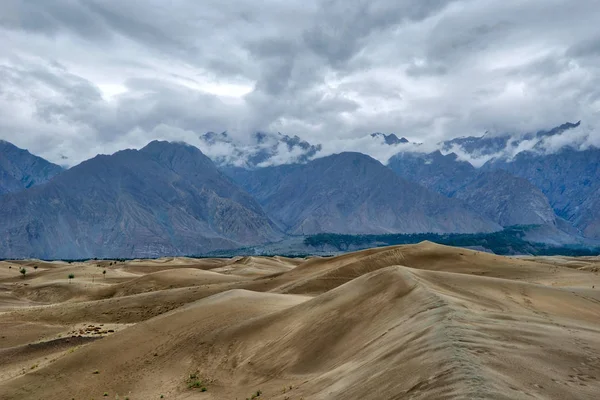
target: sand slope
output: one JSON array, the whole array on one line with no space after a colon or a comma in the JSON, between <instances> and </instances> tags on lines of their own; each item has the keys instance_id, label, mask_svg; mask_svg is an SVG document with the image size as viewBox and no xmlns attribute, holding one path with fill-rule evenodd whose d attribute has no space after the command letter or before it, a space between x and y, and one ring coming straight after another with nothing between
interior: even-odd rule
<instances>
[{"instance_id":1,"label":"sand slope","mask_svg":"<svg viewBox=\"0 0 600 400\"><path fill-rule=\"evenodd\" d=\"M62 299L51 305L32 306L25 279L10 277L0 282L14 307L0 313L0 399L93 399L107 398L153 399L247 399L261 391L260 399L289 399L597 399L600 392L600 276L590 268L572 268L573 259L515 259L427 243L368 250L336 257L303 260L244 258L198 262L187 260L138 261L111 266L125 275L111 283L101 282L78 288L83 297ZM114 331L88 337L70 334L74 327L100 323ZM197 381L198 388L188 387Z\"/></svg>"}]
</instances>

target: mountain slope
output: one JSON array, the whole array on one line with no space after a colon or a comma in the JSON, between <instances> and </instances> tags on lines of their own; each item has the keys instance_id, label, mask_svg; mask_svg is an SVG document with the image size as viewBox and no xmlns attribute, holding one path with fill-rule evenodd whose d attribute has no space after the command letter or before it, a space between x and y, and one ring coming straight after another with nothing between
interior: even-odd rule
<instances>
[{"instance_id":1,"label":"mountain slope","mask_svg":"<svg viewBox=\"0 0 600 400\"><path fill-rule=\"evenodd\" d=\"M278 238L278 234L259 206L251 197L218 171L212 162L197 149L188 145L163 142L153 142L140 151L126 150L110 156L98 156L66 171L47 184L22 192L0 197L0 230L3 236L0 242L0 254L6 257L85 258L90 257L143 257L198 253L212 249L237 247L241 245L261 243Z\"/></svg>"},{"instance_id":2,"label":"mountain slope","mask_svg":"<svg viewBox=\"0 0 600 400\"><path fill-rule=\"evenodd\" d=\"M6 141L0 140L0 195L18 191L47 182L56 175L63 171L62 167L51 163L39 157L33 155L27 151L19 148Z\"/></svg>"},{"instance_id":3,"label":"mountain slope","mask_svg":"<svg viewBox=\"0 0 600 400\"><path fill-rule=\"evenodd\" d=\"M555 225L555 216L553 210L544 194L530 182L504 171L482 172L474 167L469 162L459 160L454 153L443 155L439 150L430 154L414 153L400 153L389 160L389 167L400 176L420 184L431 190L435 191L447 196L460 199L471 207L502 226L523 225Z\"/></svg>"},{"instance_id":4,"label":"mountain slope","mask_svg":"<svg viewBox=\"0 0 600 400\"><path fill-rule=\"evenodd\" d=\"M500 159L491 160L481 168L485 170L494 170L501 169L528 180L542 191L548 198L557 215L569 221L587 237L600 239L600 208L597 201L600 190L600 149L592 148L583 151L567 148L553 154L544 155L531 152L521 152L511 161Z\"/></svg>"},{"instance_id":5,"label":"mountain slope","mask_svg":"<svg viewBox=\"0 0 600 400\"><path fill-rule=\"evenodd\" d=\"M439 150L429 154L409 152L401 152L391 158L388 163L388 166L401 177L420 184L429 189L448 196L452 196L456 190L473 180L477 173L476 168L466 161L460 161L454 153L443 155Z\"/></svg>"},{"instance_id":6,"label":"mountain slope","mask_svg":"<svg viewBox=\"0 0 600 400\"><path fill-rule=\"evenodd\" d=\"M495 172L482 173L455 193L454 197L462 200L488 217L503 226L524 225L555 225L555 215L547 199L542 192L525 179L515 177L504 171L493 171Z\"/></svg>"},{"instance_id":7,"label":"mountain slope","mask_svg":"<svg viewBox=\"0 0 600 400\"><path fill-rule=\"evenodd\" d=\"M261 203L269 216L290 234L311 234L324 232L356 234L373 233L447 232L477 232L498 230L499 226L488 219L467 208L459 201L445 198L418 185L400 178L391 170L372 158L360 153L343 153L311 161L307 164L266 168L253 171L240 171L232 176Z\"/></svg>"}]
</instances>

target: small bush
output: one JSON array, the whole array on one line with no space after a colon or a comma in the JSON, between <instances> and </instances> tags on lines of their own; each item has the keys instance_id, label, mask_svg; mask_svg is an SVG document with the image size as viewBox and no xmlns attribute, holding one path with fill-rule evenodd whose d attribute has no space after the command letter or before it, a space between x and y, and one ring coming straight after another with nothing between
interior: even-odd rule
<instances>
[{"instance_id":1,"label":"small bush","mask_svg":"<svg viewBox=\"0 0 600 400\"><path fill-rule=\"evenodd\" d=\"M191 388L200 388L204 387L204 383L202 381L198 380L193 380L188 383L188 387Z\"/></svg>"},{"instance_id":2,"label":"small bush","mask_svg":"<svg viewBox=\"0 0 600 400\"><path fill-rule=\"evenodd\" d=\"M261 390L258 390L256 393L251 396L250 400L256 399L257 398L261 396L262 392Z\"/></svg>"},{"instance_id":3,"label":"small bush","mask_svg":"<svg viewBox=\"0 0 600 400\"><path fill-rule=\"evenodd\" d=\"M187 380L188 388L193 389L200 389L201 392L205 392L208 390L206 386L208 385L202 380L200 379L199 378L197 373L192 373Z\"/></svg>"},{"instance_id":4,"label":"small bush","mask_svg":"<svg viewBox=\"0 0 600 400\"><path fill-rule=\"evenodd\" d=\"M23 278L25 278L25 276L27 272L28 271L24 268L21 268L19 272L21 273Z\"/></svg>"}]
</instances>

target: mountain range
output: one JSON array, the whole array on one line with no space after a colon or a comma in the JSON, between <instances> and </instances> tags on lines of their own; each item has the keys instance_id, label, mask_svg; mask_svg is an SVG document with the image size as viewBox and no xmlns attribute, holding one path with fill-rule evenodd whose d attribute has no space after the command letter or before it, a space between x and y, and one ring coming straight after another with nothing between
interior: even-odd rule
<instances>
[{"instance_id":1,"label":"mountain range","mask_svg":"<svg viewBox=\"0 0 600 400\"><path fill-rule=\"evenodd\" d=\"M292 165L241 171L230 176L257 199L267 213L288 234L303 235L327 232L336 233L363 234L433 232L486 232L502 229L499 225L474 211L460 201L448 199L417 184L402 178L378 161L364 154L347 152L314 160L306 164Z\"/></svg>"},{"instance_id":2,"label":"mountain range","mask_svg":"<svg viewBox=\"0 0 600 400\"><path fill-rule=\"evenodd\" d=\"M386 165L365 154L350 151L318 158L321 147L288 135L257 133L252 136L250 145L239 146L226 132L203 134L200 140L209 146L223 146L225 156L210 158L197 148L184 143L152 142L140 150L124 150L111 155L100 155L66 170L5 142L0 142L0 258L34 257L41 258L151 257L166 255L204 254L214 250L230 249L276 242L288 237L327 233L357 234L416 233L469 233L492 232L515 225L536 225L536 240L557 240L574 243L600 240L600 150L594 147L581 150L571 146L550 154L539 145L514 154L513 147L518 140L536 140L538 144L579 127L579 123L567 123L556 128L512 139L485 136L456 139L440 144L441 149L430 153L403 151L392 157ZM375 133L370 136L388 146L404 145L409 141L392 134ZM465 160L465 155L477 156L495 154L479 169ZM276 159L281 150L296 152L295 162L279 164ZM461 153L448 152L451 147Z\"/></svg>"},{"instance_id":3,"label":"mountain range","mask_svg":"<svg viewBox=\"0 0 600 400\"><path fill-rule=\"evenodd\" d=\"M6 258L34 256L40 258L152 257L168 254L193 254L203 249L232 248L277 240L281 235L253 198L220 172L211 161L196 148L188 145L163 142L153 142L140 150L124 150L109 156L100 155L60 174L46 184L0 197L0 254Z\"/></svg>"}]
</instances>

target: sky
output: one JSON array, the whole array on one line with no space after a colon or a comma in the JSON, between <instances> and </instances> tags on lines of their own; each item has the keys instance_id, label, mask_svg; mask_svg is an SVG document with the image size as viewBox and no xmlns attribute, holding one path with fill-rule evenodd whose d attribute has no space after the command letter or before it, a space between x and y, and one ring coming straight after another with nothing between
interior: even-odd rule
<instances>
[{"instance_id":1,"label":"sky","mask_svg":"<svg viewBox=\"0 0 600 400\"><path fill-rule=\"evenodd\" d=\"M428 146L453 137L508 132L516 134L550 128L568 121L582 120L582 126L598 140L600 109L600 0L265 0L261 1L225 0L127 0L1 0L0 5L0 137L55 162L70 166L100 153L106 154L125 148L138 148L155 139L180 140L194 144L205 131L226 132L242 143L256 131L279 132L321 144L330 153L340 149L362 149L380 160L390 156L384 145L365 145L364 138L372 132L394 133Z\"/></svg>"}]
</instances>

